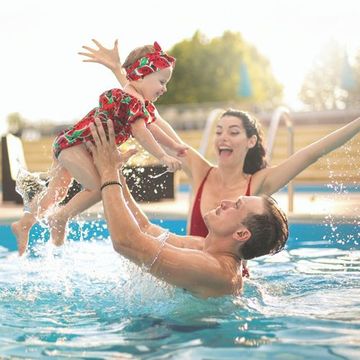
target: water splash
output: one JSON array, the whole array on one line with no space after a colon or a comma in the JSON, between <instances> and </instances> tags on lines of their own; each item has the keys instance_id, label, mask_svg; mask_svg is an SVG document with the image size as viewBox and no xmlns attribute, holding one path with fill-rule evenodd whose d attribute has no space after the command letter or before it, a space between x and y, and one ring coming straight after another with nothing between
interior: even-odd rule
<instances>
[{"instance_id":1,"label":"water splash","mask_svg":"<svg viewBox=\"0 0 360 360\"><path fill-rule=\"evenodd\" d=\"M154 265L158 258L166 242L169 237L170 233L167 231L163 233L162 233L157 239L160 244L158 251L151 263L147 266L145 268L146 271L150 272L151 269L153 265Z\"/></svg>"},{"instance_id":2,"label":"water splash","mask_svg":"<svg viewBox=\"0 0 360 360\"><path fill-rule=\"evenodd\" d=\"M165 171L156 175L149 175L149 178L154 179L156 179L164 175L170 171L166 170Z\"/></svg>"},{"instance_id":3,"label":"water splash","mask_svg":"<svg viewBox=\"0 0 360 360\"><path fill-rule=\"evenodd\" d=\"M32 173L20 166L16 179L16 191L20 194L23 199L25 209L28 209L32 200L37 196L41 197L45 193L46 189L46 182L40 177L40 173Z\"/></svg>"},{"instance_id":4,"label":"water splash","mask_svg":"<svg viewBox=\"0 0 360 360\"><path fill-rule=\"evenodd\" d=\"M351 145L344 146L345 156L340 164L338 159L330 158L326 158L326 166L329 173L329 181L326 187L331 190L328 194L326 199L329 204L329 209L341 208L340 214L335 211L329 211L324 220L323 224L331 229L330 235L324 236L323 240L327 239L329 243L335 243L340 245L351 244L355 250L359 246L360 232L360 204L354 203L352 194L359 192L359 184L356 180L356 176L360 176L360 169L357 163L357 157L352 157L350 151ZM338 231L338 224L350 222L354 227L353 234L345 236ZM351 170L358 169L355 174L355 179ZM352 214L352 219L347 216L341 214ZM336 172L332 169L334 167L339 170Z\"/></svg>"}]
</instances>

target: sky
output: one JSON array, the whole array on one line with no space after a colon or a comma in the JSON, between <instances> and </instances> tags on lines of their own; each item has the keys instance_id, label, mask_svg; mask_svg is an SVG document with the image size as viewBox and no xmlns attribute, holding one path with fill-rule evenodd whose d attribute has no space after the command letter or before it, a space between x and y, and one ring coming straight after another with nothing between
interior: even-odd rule
<instances>
[{"instance_id":1,"label":"sky","mask_svg":"<svg viewBox=\"0 0 360 360\"><path fill-rule=\"evenodd\" d=\"M71 123L82 117L97 103L98 95L106 89L118 86L111 72L97 64L83 63L78 53L83 45L91 45L91 39L95 38L107 46L112 46L115 39L119 39L120 54L122 59L135 47L158 41L165 50L178 42L193 35L197 29L209 38L220 36L227 30L240 32L245 40L255 45L260 52L269 59L275 76L284 86L284 104L296 109L300 107L297 96L304 76L327 43L334 40L345 46L350 56L360 49L360 42L358 21L360 17L360 0L224 0L213 2L190 0L173 1L169 0L135 1L109 0L104 1L84 0L2 0L0 4L0 46L1 50L0 85L0 132L4 129L8 113L19 112L27 121L38 122L49 120L58 123Z\"/></svg>"}]
</instances>

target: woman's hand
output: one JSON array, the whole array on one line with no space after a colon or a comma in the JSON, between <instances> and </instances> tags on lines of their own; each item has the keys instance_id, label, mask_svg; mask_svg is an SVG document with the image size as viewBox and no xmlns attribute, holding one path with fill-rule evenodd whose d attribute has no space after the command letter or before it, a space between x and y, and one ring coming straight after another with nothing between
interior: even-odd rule
<instances>
[{"instance_id":1,"label":"woman's hand","mask_svg":"<svg viewBox=\"0 0 360 360\"><path fill-rule=\"evenodd\" d=\"M134 155L137 151L136 149L130 149L122 154L116 147L113 124L111 120L107 120L108 134L108 140L104 128L100 119L96 119L94 124L90 125L91 132L94 140L95 145L90 142L86 144L88 149L91 151L95 166L101 176L111 172L116 171L128 161L130 157Z\"/></svg>"},{"instance_id":2,"label":"woman's hand","mask_svg":"<svg viewBox=\"0 0 360 360\"><path fill-rule=\"evenodd\" d=\"M83 62L93 62L101 64L105 66L111 70L111 71L115 71L121 67L121 63L119 55L118 46L118 40L115 40L113 49L108 49L104 47L97 40L93 39L92 40L99 49L95 49L91 47L85 46L81 47L89 52L79 52L78 54L86 57L89 59L84 59Z\"/></svg>"}]
</instances>

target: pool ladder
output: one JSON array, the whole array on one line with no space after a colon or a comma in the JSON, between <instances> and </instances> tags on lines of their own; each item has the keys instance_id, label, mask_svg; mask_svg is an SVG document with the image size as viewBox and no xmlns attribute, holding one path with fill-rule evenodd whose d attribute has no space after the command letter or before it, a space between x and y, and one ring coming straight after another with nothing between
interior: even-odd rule
<instances>
[{"instance_id":1,"label":"pool ladder","mask_svg":"<svg viewBox=\"0 0 360 360\"><path fill-rule=\"evenodd\" d=\"M270 165L271 161L273 148L280 121L283 119L285 123L287 130L288 136L288 157L294 153L294 139L293 122L290 116L290 110L283 106L279 106L273 113L271 117L267 139L267 160ZM210 113L206 121L204 132L201 141L199 149L200 153L205 156L206 154L212 131L214 122L219 118L224 111L223 109L213 109ZM294 196L294 192L293 183L291 180L288 184L288 213L293 212Z\"/></svg>"},{"instance_id":2,"label":"pool ladder","mask_svg":"<svg viewBox=\"0 0 360 360\"><path fill-rule=\"evenodd\" d=\"M283 119L287 130L287 154L289 158L294 152L294 135L293 122L291 118L289 109L283 106L279 106L273 113L271 117L267 138L267 148L266 150L268 163L271 163L273 148L276 136L281 119ZM288 182L288 211L289 213L293 212L294 198L294 190L293 181Z\"/></svg>"}]
</instances>

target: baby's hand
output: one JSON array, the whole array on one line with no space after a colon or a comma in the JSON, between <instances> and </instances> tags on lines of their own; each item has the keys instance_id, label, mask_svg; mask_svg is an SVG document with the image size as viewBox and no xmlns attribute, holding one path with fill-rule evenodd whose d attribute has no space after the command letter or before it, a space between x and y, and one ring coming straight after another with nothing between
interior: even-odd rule
<instances>
[{"instance_id":1,"label":"baby's hand","mask_svg":"<svg viewBox=\"0 0 360 360\"><path fill-rule=\"evenodd\" d=\"M114 43L114 47L109 49L104 47L101 43L94 39L91 40L97 45L97 49L87 46L82 46L83 49L87 50L87 52L79 52L78 54L87 57L82 62L93 62L101 64L113 71L118 67L121 67L121 63L119 55L118 44L118 39Z\"/></svg>"},{"instance_id":2,"label":"baby's hand","mask_svg":"<svg viewBox=\"0 0 360 360\"><path fill-rule=\"evenodd\" d=\"M181 169L181 162L175 158L166 154L159 159L161 163L167 166L169 172L174 172Z\"/></svg>"},{"instance_id":3,"label":"baby's hand","mask_svg":"<svg viewBox=\"0 0 360 360\"><path fill-rule=\"evenodd\" d=\"M175 152L176 150L176 155L180 157L185 157L188 149L190 148L188 146L183 144L178 144L178 142L174 148Z\"/></svg>"}]
</instances>

